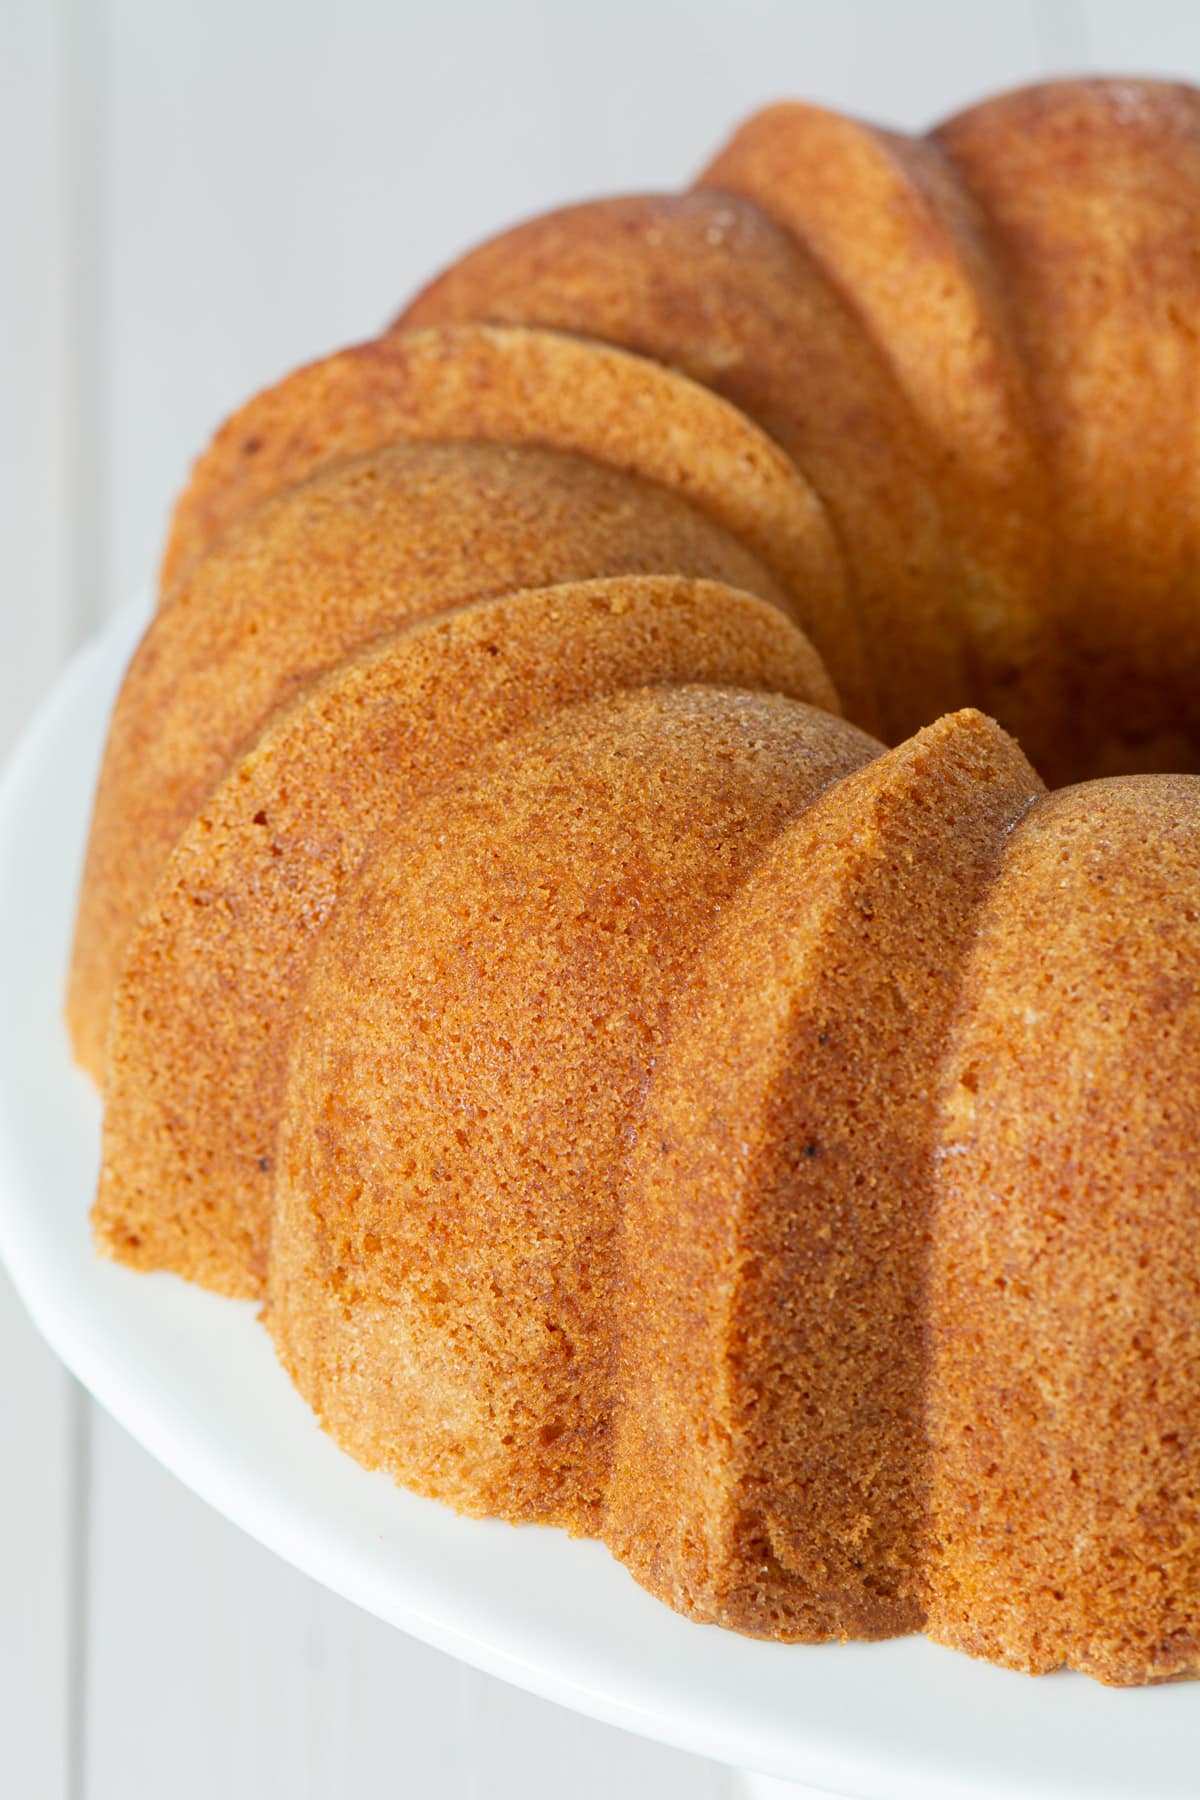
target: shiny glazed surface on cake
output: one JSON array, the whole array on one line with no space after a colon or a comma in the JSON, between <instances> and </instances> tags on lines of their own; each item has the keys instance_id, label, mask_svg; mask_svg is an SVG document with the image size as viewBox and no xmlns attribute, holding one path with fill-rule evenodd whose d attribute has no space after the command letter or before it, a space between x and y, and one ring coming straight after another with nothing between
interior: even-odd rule
<instances>
[{"instance_id":1,"label":"shiny glazed surface on cake","mask_svg":"<svg viewBox=\"0 0 1200 1800\"><path fill-rule=\"evenodd\" d=\"M1200 94L1164 83L1064 82L996 98L915 139L795 103L750 118L687 193L595 201L516 226L436 279L383 337L308 365L250 402L218 432L175 510L157 611L117 702L89 846L67 1010L78 1057L106 1090L96 1232L105 1253L258 1299L282 1360L330 1433L359 1460L462 1509L600 1536L646 1588L693 1618L798 1643L914 1631L1032 1673L1067 1665L1120 1685L1200 1673L1200 786L1200 519L1195 500L1200 296Z\"/></svg>"}]
</instances>

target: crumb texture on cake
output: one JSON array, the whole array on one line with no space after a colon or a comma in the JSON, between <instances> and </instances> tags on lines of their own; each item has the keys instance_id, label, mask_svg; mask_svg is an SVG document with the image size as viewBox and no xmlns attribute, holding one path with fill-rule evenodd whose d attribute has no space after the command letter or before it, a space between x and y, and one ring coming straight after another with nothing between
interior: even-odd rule
<instances>
[{"instance_id":1,"label":"crumb texture on cake","mask_svg":"<svg viewBox=\"0 0 1200 1800\"><path fill-rule=\"evenodd\" d=\"M590 201L515 226L441 273L378 338L307 365L248 402L215 434L174 510L157 608L118 695L96 799L66 1001L75 1054L105 1092L102 1165L92 1222L102 1253L259 1302L281 1360L328 1432L359 1461L462 1510L594 1535L656 1596L695 1619L791 1643L914 1632L1030 1673L1067 1666L1122 1686L1200 1674L1200 396L1200 92L1164 82L1061 81L996 97L915 138L794 102L746 120L688 192Z\"/></svg>"}]
</instances>

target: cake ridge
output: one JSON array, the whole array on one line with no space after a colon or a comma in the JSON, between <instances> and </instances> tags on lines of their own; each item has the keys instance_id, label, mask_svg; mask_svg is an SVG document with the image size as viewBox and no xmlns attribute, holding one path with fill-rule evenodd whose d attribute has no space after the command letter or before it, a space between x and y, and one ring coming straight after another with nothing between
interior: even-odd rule
<instances>
[{"instance_id":1,"label":"cake ridge","mask_svg":"<svg viewBox=\"0 0 1200 1800\"><path fill-rule=\"evenodd\" d=\"M1187 775L1120 777L1039 797L1007 839L998 882L984 907L940 1100L945 1125L934 1250L935 1290L929 1412L936 1449L932 1503L936 1563L929 1631L940 1640L1034 1671L1068 1664L1115 1683L1161 1680L1196 1670L1200 1633L1191 1597L1200 1591L1200 1492L1195 1485L1197 1373L1200 1369L1200 1211L1191 1139L1200 1096L1200 778ZM1084 1018L1087 1056L1063 1054L1051 1089L1038 1077L1041 1036ZM1039 1532L1015 1535L1004 1527L1012 1494L1037 1512ZM1027 956L1021 932L1031 912L1045 926L1037 958ZM1054 1310L1063 1292L1072 1294L1069 1332L1055 1327ZM1108 1118L1096 1100L1116 1090L1124 1095L1119 1115Z\"/></svg>"},{"instance_id":2,"label":"cake ridge","mask_svg":"<svg viewBox=\"0 0 1200 1800\"><path fill-rule=\"evenodd\" d=\"M938 1068L948 1048L959 978L1006 833L1042 787L1018 749L993 723L972 711L950 716L836 783L782 835L747 880L699 962L658 1069L624 1207L632 1297L622 1352L626 1412L605 1535L655 1593L687 1596L687 1611L746 1632L806 1641L918 1629L925 1615L927 1454L923 1429L928 1236ZM697 1374L726 1389L725 1431L706 1440L700 1423L718 1414Z\"/></svg>"},{"instance_id":3,"label":"cake ridge","mask_svg":"<svg viewBox=\"0 0 1200 1800\"><path fill-rule=\"evenodd\" d=\"M936 450L934 481L942 492L945 516L957 527L958 577L968 639L985 668L999 659L998 679L1011 662L1020 673L1037 654L1036 604L1049 572L1048 522L1042 497L1041 450L1026 368L1017 350L1008 307L992 266L987 222L939 147L791 101L752 116L699 179L706 187L729 188L762 206L812 252L856 310L867 332L896 372ZM1015 622L1023 628L1011 641L997 629Z\"/></svg>"},{"instance_id":4,"label":"cake ridge","mask_svg":"<svg viewBox=\"0 0 1200 1800\"><path fill-rule=\"evenodd\" d=\"M175 846L132 939L116 994L109 1031L102 1173L93 1219L99 1244L138 1267L191 1263L209 1286L240 1295L261 1296L268 1260L274 1141L293 1010L299 1004L314 943L376 837L399 811L460 778L485 748L542 715L621 686L712 680L789 694L837 711L836 694L804 637L769 603L709 581L634 575L517 592L414 622L395 636L373 640L274 712L253 745L234 762Z\"/></svg>"},{"instance_id":5,"label":"cake ridge","mask_svg":"<svg viewBox=\"0 0 1200 1800\"><path fill-rule=\"evenodd\" d=\"M625 1127L661 1033L664 1000L743 872L764 850L778 825L845 769L877 754L874 740L820 711L779 697L691 685L606 696L560 712L491 750L469 783L408 812L363 871L320 946L293 1050L291 1086L283 1111L267 1319L285 1364L337 1437L361 1458L458 1504L596 1532L609 1456L612 1369L607 1335L619 1285L614 1236ZM449 1420L490 1405L464 1445L428 1418L419 1392L437 1370ZM365 1343L393 1332L393 1379L364 1396L357 1374ZM680 832L702 773L708 798L704 832ZM472 1501L457 1458L490 1468L486 1488ZM336 1143L306 1097L316 1092L338 1123ZM380 1146L403 1146L393 1173L381 1172ZM481 1345L496 1377L478 1394Z\"/></svg>"}]
</instances>

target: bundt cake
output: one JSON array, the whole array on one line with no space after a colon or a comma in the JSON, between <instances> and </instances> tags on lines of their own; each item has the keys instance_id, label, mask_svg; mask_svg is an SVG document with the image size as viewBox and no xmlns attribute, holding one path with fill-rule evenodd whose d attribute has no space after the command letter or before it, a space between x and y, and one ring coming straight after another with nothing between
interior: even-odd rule
<instances>
[{"instance_id":1,"label":"bundt cake","mask_svg":"<svg viewBox=\"0 0 1200 1800\"><path fill-rule=\"evenodd\" d=\"M96 1238L108 1255L259 1300L281 1360L326 1427L354 1457L458 1508L600 1536L649 1590L696 1619L803 1643L914 1631L1030 1672L1067 1665L1120 1685L1200 1673L1200 264L1200 93L1162 83L1061 82L997 98L914 140L800 104L751 118L688 194L591 202L515 228L442 274L381 338L299 370L240 410L201 457L173 517L157 609L120 692L95 805L67 1003L76 1055L105 1090Z\"/></svg>"}]
</instances>

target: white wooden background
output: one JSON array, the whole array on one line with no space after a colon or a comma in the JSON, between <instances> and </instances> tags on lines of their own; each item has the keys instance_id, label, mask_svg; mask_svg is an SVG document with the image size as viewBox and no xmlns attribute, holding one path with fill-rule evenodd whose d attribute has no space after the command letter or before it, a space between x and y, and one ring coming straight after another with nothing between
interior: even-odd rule
<instances>
[{"instance_id":1,"label":"white wooden background","mask_svg":"<svg viewBox=\"0 0 1200 1800\"><path fill-rule=\"evenodd\" d=\"M417 283L469 243L515 217L584 194L680 184L745 110L790 92L914 127L993 88L1057 72L1150 72L1200 79L1200 9L1190 0L846 0L667 0L345 1L336 9L299 0L0 0L0 752L12 741L65 656L152 571L168 502L204 436L229 406L294 363L378 327ZM161 1471L77 1389L37 1338L0 1275L0 1795L16 1800L493 1800L702 1799L735 1791L726 1771L577 1718L459 1667L330 1596L243 1537Z\"/></svg>"}]
</instances>

